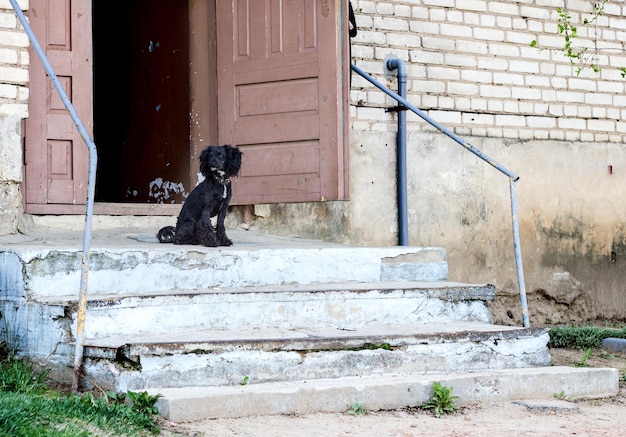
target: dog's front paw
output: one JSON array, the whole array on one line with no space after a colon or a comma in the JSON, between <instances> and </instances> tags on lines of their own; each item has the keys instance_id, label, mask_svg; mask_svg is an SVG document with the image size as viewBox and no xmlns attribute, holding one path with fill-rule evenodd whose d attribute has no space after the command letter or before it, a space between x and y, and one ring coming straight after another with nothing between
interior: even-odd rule
<instances>
[{"instance_id":1,"label":"dog's front paw","mask_svg":"<svg viewBox=\"0 0 626 437\"><path fill-rule=\"evenodd\" d=\"M217 247L218 245L218 241L217 237L214 232L206 232L200 236L199 240L201 244L207 247Z\"/></svg>"},{"instance_id":2,"label":"dog's front paw","mask_svg":"<svg viewBox=\"0 0 626 437\"><path fill-rule=\"evenodd\" d=\"M231 240L227 237L225 227L221 226L218 225L216 232L217 241L219 246L230 246L233 244Z\"/></svg>"},{"instance_id":3,"label":"dog's front paw","mask_svg":"<svg viewBox=\"0 0 626 437\"><path fill-rule=\"evenodd\" d=\"M219 246L230 246L233 244L231 240L225 235L221 237L218 242Z\"/></svg>"},{"instance_id":4,"label":"dog's front paw","mask_svg":"<svg viewBox=\"0 0 626 437\"><path fill-rule=\"evenodd\" d=\"M172 243L174 239L175 235L175 227L173 226L166 226L158 231L157 235L157 239L162 243Z\"/></svg>"}]
</instances>

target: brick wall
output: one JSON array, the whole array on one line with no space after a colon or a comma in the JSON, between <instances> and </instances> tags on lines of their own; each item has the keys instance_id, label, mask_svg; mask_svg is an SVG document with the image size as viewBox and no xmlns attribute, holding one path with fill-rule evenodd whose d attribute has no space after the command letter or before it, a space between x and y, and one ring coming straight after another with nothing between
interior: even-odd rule
<instances>
[{"instance_id":1,"label":"brick wall","mask_svg":"<svg viewBox=\"0 0 626 437\"><path fill-rule=\"evenodd\" d=\"M507 1L469 0L391 0L385 1L353 0L359 33L352 41L353 61L394 90L397 84L385 80L381 63L389 54L399 57L407 63L409 101L461 135L530 139L626 142L626 79L621 76L620 67L626 67L626 6L622 0L610 0L603 13L593 25L579 25L574 47L589 46L588 55L596 51L593 35L597 33L599 73L587 68L577 75L576 69L562 53L564 38L558 35L556 7L563 7L564 0L529 0ZM391 100L355 74L351 93L353 130L386 131L395 129L393 116L372 107L394 104ZM568 9L575 24L593 16L593 0L568 0ZM429 129L411 113L409 130ZM533 39L541 49L530 46Z\"/></svg>"},{"instance_id":2,"label":"brick wall","mask_svg":"<svg viewBox=\"0 0 626 437\"><path fill-rule=\"evenodd\" d=\"M5 0L0 2L0 114L17 114L26 118L27 112L29 67L28 38L20 25L16 15L9 2ZM20 6L27 7L27 2L19 1Z\"/></svg>"}]
</instances>

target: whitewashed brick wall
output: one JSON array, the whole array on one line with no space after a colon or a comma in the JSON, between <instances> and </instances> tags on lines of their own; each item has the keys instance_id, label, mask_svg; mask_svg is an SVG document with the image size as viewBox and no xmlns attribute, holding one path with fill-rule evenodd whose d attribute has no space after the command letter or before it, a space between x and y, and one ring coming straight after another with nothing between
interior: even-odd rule
<instances>
[{"instance_id":1,"label":"whitewashed brick wall","mask_svg":"<svg viewBox=\"0 0 626 437\"><path fill-rule=\"evenodd\" d=\"M623 0L610 0L595 26L578 26L579 36L573 45L593 47L593 33L598 35L600 73L585 69L579 74L559 49L564 45L563 37L557 34L557 7L562 7L565 0L528 0L508 1L474 0L353 0L359 33L352 41L353 62L395 91L397 83L384 79L382 61L391 54L403 59L407 64L409 101L460 134L525 139L626 142L626 78L621 77L619 67L626 67L626 5ZM352 129L388 132L396 129L394 115L372 108L378 106L395 106L393 101L354 73L351 97ZM568 0L568 8L574 24L592 16L593 0ZM409 114L410 130L430 129L417 117ZM543 50L529 46L534 39Z\"/></svg>"},{"instance_id":2,"label":"whitewashed brick wall","mask_svg":"<svg viewBox=\"0 0 626 437\"><path fill-rule=\"evenodd\" d=\"M29 68L28 37L22 28L12 7L8 1L2 0L0 4L0 115L12 115L16 114L22 117L27 117ZM28 2L21 0L17 3L23 8L28 7Z\"/></svg>"}]
</instances>

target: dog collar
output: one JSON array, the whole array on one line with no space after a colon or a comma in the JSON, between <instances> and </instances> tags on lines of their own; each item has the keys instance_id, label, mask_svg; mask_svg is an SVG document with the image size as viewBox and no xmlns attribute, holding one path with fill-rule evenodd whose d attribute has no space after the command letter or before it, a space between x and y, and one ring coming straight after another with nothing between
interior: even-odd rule
<instances>
[{"instance_id":1,"label":"dog collar","mask_svg":"<svg viewBox=\"0 0 626 437\"><path fill-rule=\"evenodd\" d=\"M225 199L227 196L227 186L231 183L230 178L225 178L221 177L217 174L214 174L214 179L223 186L223 198Z\"/></svg>"}]
</instances>

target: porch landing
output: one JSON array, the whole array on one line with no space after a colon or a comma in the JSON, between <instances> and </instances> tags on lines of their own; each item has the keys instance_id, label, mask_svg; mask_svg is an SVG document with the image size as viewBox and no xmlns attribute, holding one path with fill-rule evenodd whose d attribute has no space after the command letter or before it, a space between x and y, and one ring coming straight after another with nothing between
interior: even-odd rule
<instances>
[{"instance_id":1,"label":"porch landing","mask_svg":"<svg viewBox=\"0 0 626 437\"><path fill-rule=\"evenodd\" d=\"M158 402L161 413L174 422L214 417L347 410L355 402L368 409L395 408L426 403L434 380L450 384L462 403L486 399L550 398L563 390L568 396L609 396L617 392L618 375L615 369L574 369L549 367L548 335L545 329L494 326L485 303L495 297L494 285L449 283L445 249L433 247L358 247L230 230L233 247L211 248L158 244L153 229L112 229L93 232L85 335L84 388L98 387L117 391L142 390L165 395ZM0 333L9 346L42 365L55 368L58 380L71 378L83 233L54 231L0 237Z\"/></svg>"}]
</instances>

